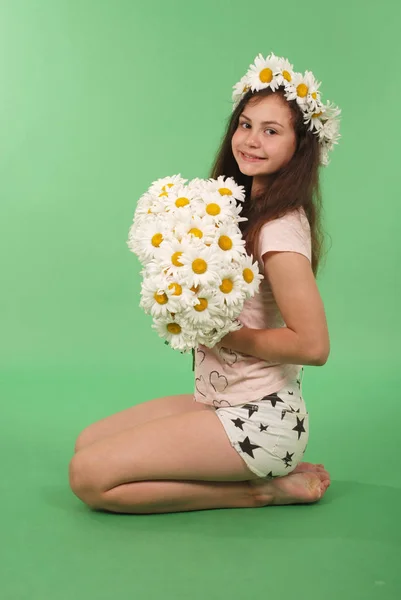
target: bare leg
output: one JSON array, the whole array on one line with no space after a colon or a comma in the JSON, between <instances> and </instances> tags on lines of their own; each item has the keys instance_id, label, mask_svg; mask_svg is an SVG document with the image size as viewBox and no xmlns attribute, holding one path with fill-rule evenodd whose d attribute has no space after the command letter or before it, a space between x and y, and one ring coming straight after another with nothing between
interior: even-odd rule
<instances>
[{"instance_id":1,"label":"bare leg","mask_svg":"<svg viewBox=\"0 0 401 600\"><path fill-rule=\"evenodd\" d=\"M145 514L179 512L224 508L251 508L259 506L258 498L248 481L232 482L178 481L147 481L124 484L103 493L102 502L100 508L107 511L120 513Z\"/></svg>"},{"instance_id":2,"label":"bare leg","mask_svg":"<svg viewBox=\"0 0 401 600\"><path fill-rule=\"evenodd\" d=\"M231 482L183 481L147 481L124 484L116 487L102 494L101 504L92 508L110 512L136 514L147 514L194 511L199 510L226 508L248 508L279 504L313 503L321 499L330 484L329 474L324 469L315 473L311 472L292 474L269 481L259 480Z\"/></svg>"}]
</instances>

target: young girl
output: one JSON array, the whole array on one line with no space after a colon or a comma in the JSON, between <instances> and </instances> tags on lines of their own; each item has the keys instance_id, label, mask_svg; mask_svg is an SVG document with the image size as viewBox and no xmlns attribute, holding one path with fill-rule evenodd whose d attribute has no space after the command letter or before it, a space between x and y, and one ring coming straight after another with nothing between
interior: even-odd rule
<instances>
[{"instance_id":1,"label":"young girl","mask_svg":"<svg viewBox=\"0 0 401 600\"><path fill-rule=\"evenodd\" d=\"M260 54L234 89L234 108L210 177L230 176L245 187L246 197L241 215L249 219L240 223L248 253L255 257L264 276L258 294L246 301L239 318L243 328L227 335L211 349L200 345L194 351L195 393L161 398L136 405L91 425L80 434L70 466L70 484L74 493L92 509L123 513L158 513L234 507L260 507L274 504L313 503L321 498L330 484L329 474L323 466L301 462L309 436L309 416L302 394L303 365L321 366L327 362L330 344L325 312L316 282L322 246L320 215L319 165L328 165L328 152L338 140L338 109L321 103L319 87L311 72L295 73L288 61L270 54L265 60Z\"/></svg>"}]
</instances>

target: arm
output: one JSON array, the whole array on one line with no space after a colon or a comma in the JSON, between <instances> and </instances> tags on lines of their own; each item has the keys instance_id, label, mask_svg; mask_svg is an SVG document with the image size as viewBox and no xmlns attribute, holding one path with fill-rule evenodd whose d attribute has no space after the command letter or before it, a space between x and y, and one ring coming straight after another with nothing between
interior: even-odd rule
<instances>
[{"instance_id":1,"label":"arm","mask_svg":"<svg viewBox=\"0 0 401 600\"><path fill-rule=\"evenodd\" d=\"M309 260L304 255L294 252L272 251L264 254L265 277L269 279L276 302L284 320L286 327L274 329L253 329L245 327L238 331L230 333L221 340L222 344L232 349L267 361L290 364L301 364L319 366L324 365L328 358L330 350L330 344L326 318L323 304Z\"/></svg>"}]
</instances>

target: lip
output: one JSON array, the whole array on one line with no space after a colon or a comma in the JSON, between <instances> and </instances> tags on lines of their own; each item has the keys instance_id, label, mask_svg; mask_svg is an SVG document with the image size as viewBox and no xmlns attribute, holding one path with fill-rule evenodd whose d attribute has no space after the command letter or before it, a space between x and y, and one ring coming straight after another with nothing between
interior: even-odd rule
<instances>
[{"instance_id":1,"label":"lip","mask_svg":"<svg viewBox=\"0 0 401 600\"><path fill-rule=\"evenodd\" d=\"M240 153L241 157L244 161L249 162L253 162L251 163L259 162L265 160L264 158L247 158L241 150Z\"/></svg>"}]
</instances>

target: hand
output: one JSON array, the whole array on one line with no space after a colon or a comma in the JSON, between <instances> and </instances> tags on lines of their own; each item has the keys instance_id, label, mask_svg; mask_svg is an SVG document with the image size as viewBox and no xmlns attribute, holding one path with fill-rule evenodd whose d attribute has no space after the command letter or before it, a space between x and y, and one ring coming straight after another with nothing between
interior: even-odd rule
<instances>
[{"instance_id":1,"label":"hand","mask_svg":"<svg viewBox=\"0 0 401 600\"><path fill-rule=\"evenodd\" d=\"M227 334L220 340L219 344L224 347L244 354L250 354L250 352L252 341L252 329L244 326L242 328L236 331L231 332Z\"/></svg>"}]
</instances>

